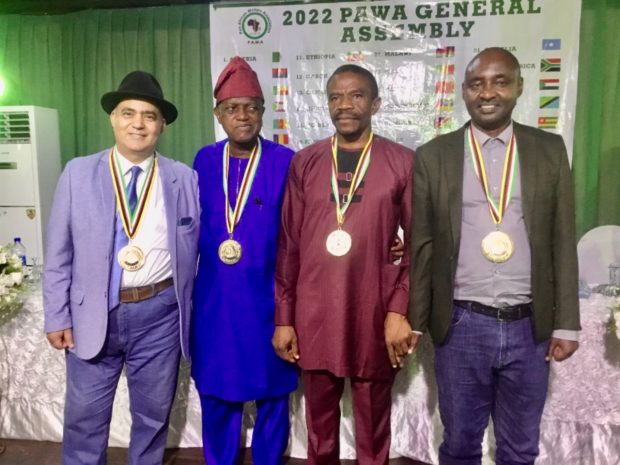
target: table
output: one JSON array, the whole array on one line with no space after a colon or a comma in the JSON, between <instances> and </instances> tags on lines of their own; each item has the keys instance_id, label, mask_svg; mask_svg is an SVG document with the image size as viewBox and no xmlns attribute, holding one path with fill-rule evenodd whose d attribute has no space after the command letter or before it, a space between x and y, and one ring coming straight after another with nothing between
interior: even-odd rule
<instances>
[{"instance_id":1,"label":"table","mask_svg":"<svg viewBox=\"0 0 620 465\"><path fill-rule=\"evenodd\" d=\"M620 342L606 329L611 299L594 293L588 300L581 299L582 319L581 348L571 359L560 364L554 363L551 370L551 385L543 415L539 465L620 465ZM64 355L49 346L43 332L41 289L36 287L26 297L24 309L15 317L0 327L0 437L9 438L61 441L65 378ZM429 463L437 463L437 449L441 439L442 429L437 410L436 386L433 371L433 353L431 341L425 335L416 355L397 376L393 391L392 434L391 457L403 456ZM197 447L201 445L199 399L189 375L189 366L182 363L177 396L173 408L168 447ZM126 380L122 376L114 408L110 439L110 446L127 447L130 423ZM302 387L291 396L291 438L287 454L293 457L306 457L306 444ZM341 458L355 458L351 402L348 392L343 399L343 419L341 429ZM250 445L255 409L249 405L244 416L242 443ZM492 464L493 441L486 439L484 464Z\"/></svg>"}]
</instances>

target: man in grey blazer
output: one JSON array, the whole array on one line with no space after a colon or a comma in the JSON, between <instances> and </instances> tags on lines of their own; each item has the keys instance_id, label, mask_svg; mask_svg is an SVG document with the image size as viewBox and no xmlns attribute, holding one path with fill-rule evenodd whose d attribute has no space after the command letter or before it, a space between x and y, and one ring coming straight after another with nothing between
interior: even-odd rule
<instances>
[{"instance_id":1,"label":"man in grey blazer","mask_svg":"<svg viewBox=\"0 0 620 465\"><path fill-rule=\"evenodd\" d=\"M162 464L171 407L175 392L180 354L188 355L188 333L193 283L196 270L199 214L196 173L186 166L164 157L154 150L164 128L177 118L177 108L165 99L158 81L147 72L135 71L125 77L117 91L106 93L101 100L102 107L109 114L116 145L93 155L75 158L68 163L58 183L48 229L43 286L46 334L52 347L65 350L67 375L63 446L63 464L68 465L102 465L106 463L106 453L114 396L122 368L126 369L132 419L129 453L129 465Z\"/></svg>"},{"instance_id":2,"label":"man in grey blazer","mask_svg":"<svg viewBox=\"0 0 620 465\"><path fill-rule=\"evenodd\" d=\"M441 465L480 465L482 452L481 441L490 416L493 420L496 440L496 463L503 465L533 464L538 453L539 426L546 395L550 360L561 361L571 356L578 346L579 315L573 190L567 154L562 137L513 122L511 115L524 86L519 64L512 54L500 48L488 48L477 55L467 66L462 92L471 120L463 128L432 140L418 149L414 174L410 315L414 331L429 331L435 344L435 365L440 413L445 430L438 457Z\"/></svg>"}]
</instances>

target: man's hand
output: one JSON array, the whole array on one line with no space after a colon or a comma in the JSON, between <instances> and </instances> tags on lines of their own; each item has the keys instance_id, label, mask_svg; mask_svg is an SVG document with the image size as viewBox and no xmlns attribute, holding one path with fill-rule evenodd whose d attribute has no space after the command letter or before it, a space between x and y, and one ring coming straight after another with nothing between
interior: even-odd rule
<instances>
[{"instance_id":1,"label":"man's hand","mask_svg":"<svg viewBox=\"0 0 620 465\"><path fill-rule=\"evenodd\" d=\"M579 342L577 341L561 339L552 337L550 340L549 346L546 358L547 363L553 359L558 362L564 361L565 360L572 356L573 353L577 350L579 346Z\"/></svg>"},{"instance_id":2,"label":"man's hand","mask_svg":"<svg viewBox=\"0 0 620 465\"><path fill-rule=\"evenodd\" d=\"M74 347L72 332L72 328L68 328L63 330L47 333L47 338L50 344L55 348L59 350L70 348Z\"/></svg>"},{"instance_id":3,"label":"man's hand","mask_svg":"<svg viewBox=\"0 0 620 465\"><path fill-rule=\"evenodd\" d=\"M300 359L297 341L297 336L293 326L276 326L272 340L272 344L278 356L284 360L292 363L296 363Z\"/></svg>"},{"instance_id":4,"label":"man's hand","mask_svg":"<svg viewBox=\"0 0 620 465\"><path fill-rule=\"evenodd\" d=\"M412 332L411 327L405 315L393 312L387 312L384 325L385 333L385 340L390 362L393 368L403 367L405 362L405 357L413 351L417 345L420 336Z\"/></svg>"},{"instance_id":5,"label":"man's hand","mask_svg":"<svg viewBox=\"0 0 620 465\"><path fill-rule=\"evenodd\" d=\"M402 258L404 255L404 245L403 243L397 235L394 240L390 249L391 257L392 261L395 262Z\"/></svg>"}]
</instances>

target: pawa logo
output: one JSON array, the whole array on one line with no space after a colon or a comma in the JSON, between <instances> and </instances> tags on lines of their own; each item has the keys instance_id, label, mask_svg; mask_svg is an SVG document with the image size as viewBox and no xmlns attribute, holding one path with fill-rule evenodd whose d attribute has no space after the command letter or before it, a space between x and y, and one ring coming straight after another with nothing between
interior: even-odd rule
<instances>
[{"instance_id":1,"label":"pawa logo","mask_svg":"<svg viewBox=\"0 0 620 465\"><path fill-rule=\"evenodd\" d=\"M263 37L271 31L271 21L268 15L263 10L257 9L250 9L240 18L239 25L239 33L245 36L252 42L260 42Z\"/></svg>"}]
</instances>

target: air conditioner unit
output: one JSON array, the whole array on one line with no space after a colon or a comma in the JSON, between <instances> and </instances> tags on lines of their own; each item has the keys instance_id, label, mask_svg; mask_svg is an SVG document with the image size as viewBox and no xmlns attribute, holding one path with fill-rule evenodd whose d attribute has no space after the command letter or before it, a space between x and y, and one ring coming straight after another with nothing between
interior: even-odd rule
<instances>
[{"instance_id":1,"label":"air conditioner unit","mask_svg":"<svg viewBox=\"0 0 620 465\"><path fill-rule=\"evenodd\" d=\"M60 173L60 153L58 119L58 110L33 106L0 106L0 243L5 244L13 241L13 237L20 237L27 250L28 264L32 264L32 258L36 256L41 264L43 260L43 246L48 219L54 192Z\"/></svg>"}]
</instances>

